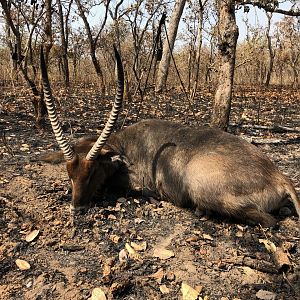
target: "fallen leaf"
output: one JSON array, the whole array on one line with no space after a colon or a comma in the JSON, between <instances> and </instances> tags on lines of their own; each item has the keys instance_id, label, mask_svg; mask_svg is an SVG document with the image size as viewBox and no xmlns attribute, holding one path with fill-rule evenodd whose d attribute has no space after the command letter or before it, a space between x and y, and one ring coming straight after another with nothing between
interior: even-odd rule
<instances>
[{"instance_id":1,"label":"fallen leaf","mask_svg":"<svg viewBox=\"0 0 300 300\"><path fill-rule=\"evenodd\" d=\"M274 243L269 240L265 239L259 239L259 243L263 243L264 245L267 250L267 251L275 253L276 251L276 247Z\"/></svg>"},{"instance_id":2,"label":"fallen leaf","mask_svg":"<svg viewBox=\"0 0 300 300\"><path fill-rule=\"evenodd\" d=\"M147 247L147 244L145 240L144 242L140 243L131 242L130 244L132 248L136 251L145 251Z\"/></svg>"},{"instance_id":3,"label":"fallen leaf","mask_svg":"<svg viewBox=\"0 0 300 300\"><path fill-rule=\"evenodd\" d=\"M30 265L27 261L20 259L16 259L15 264L16 262L16 264L20 270L26 270L30 269L31 266Z\"/></svg>"},{"instance_id":4,"label":"fallen leaf","mask_svg":"<svg viewBox=\"0 0 300 300\"><path fill-rule=\"evenodd\" d=\"M256 297L259 299L266 300L275 300L276 298L276 294L272 292L264 290L260 290L256 293Z\"/></svg>"},{"instance_id":5,"label":"fallen leaf","mask_svg":"<svg viewBox=\"0 0 300 300\"><path fill-rule=\"evenodd\" d=\"M170 250L168 250L164 248L158 248L154 249L153 257L157 257L164 260L167 259L168 259L175 256L174 252Z\"/></svg>"},{"instance_id":6,"label":"fallen leaf","mask_svg":"<svg viewBox=\"0 0 300 300\"><path fill-rule=\"evenodd\" d=\"M192 236L188 238L185 240L188 242L194 242L198 241L198 237L194 236Z\"/></svg>"},{"instance_id":7,"label":"fallen leaf","mask_svg":"<svg viewBox=\"0 0 300 300\"><path fill-rule=\"evenodd\" d=\"M126 250L128 251L129 257L133 258L134 259L140 259L140 255L127 243L125 245Z\"/></svg>"},{"instance_id":8,"label":"fallen leaf","mask_svg":"<svg viewBox=\"0 0 300 300\"><path fill-rule=\"evenodd\" d=\"M121 238L120 236L116 235L110 235L110 237L109 237L111 241L112 241L116 244L120 242Z\"/></svg>"},{"instance_id":9,"label":"fallen leaf","mask_svg":"<svg viewBox=\"0 0 300 300\"><path fill-rule=\"evenodd\" d=\"M148 276L149 278L153 278L160 283L164 276L164 272L163 268L160 268L158 271Z\"/></svg>"},{"instance_id":10,"label":"fallen leaf","mask_svg":"<svg viewBox=\"0 0 300 300\"><path fill-rule=\"evenodd\" d=\"M242 231L236 231L238 232L234 235L237 237L243 237L243 235L244 235Z\"/></svg>"},{"instance_id":11,"label":"fallen leaf","mask_svg":"<svg viewBox=\"0 0 300 300\"><path fill-rule=\"evenodd\" d=\"M109 214L107 218L107 219L112 220L116 220L117 218L115 215L111 214Z\"/></svg>"},{"instance_id":12,"label":"fallen leaf","mask_svg":"<svg viewBox=\"0 0 300 300\"><path fill-rule=\"evenodd\" d=\"M30 242L34 240L39 234L40 231L38 230L33 230L33 231L28 234L27 234L25 238L26 242Z\"/></svg>"},{"instance_id":13,"label":"fallen leaf","mask_svg":"<svg viewBox=\"0 0 300 300\"><path fill-rule=\"evenodd\" d=\"M124 249L122 249L119 253L119 261L122 263L126 262L128 260L127 251Z\"/></svg>"},{"instance_id":14,"label":"fallen leaf","mask_svg":"<svg viewBox=\"0 0 300 300\"><path fill-rule=\"evenodd\" d=\"M185 300L197 300L199 295L198 291L197 291L186 283L182 282L181 289L182 295L182 299Z\"/></svg>"},{"instance_id":15,"label":"fallen leaf","mask_svg":"<svg viewBox=\"0 0 300 300\"><path fill-rule=\"evenodd\" d=\"M92 292L92 294L90 300L106 300L107 298L104 292L101 288L94 288Z\"/></svg>"},{"instance_id":16,"label":"fallen leaf","mask_svg":"<svg viewBox=\"0 0 300 300\"><path fill-rule=\"evenodd\" d=\"M204 239L213 241L213 238L208 234L203 234L203 237Z\"/></svg>"},{"instance_id":17,"label":"fallen leaf","mask_svg":"<svg viewBox=\"0 0 300 300\"><path fill-rule=\"evenodd\" d=\"M161 293L166 294L168 294L170 292L169 288L165 285L160 285L160 288L159 286Z\"/></svg>"},{"instance_id":18,"label":"fallen leaf","mask_svg":"<svg viewBox=\"0 0 300 300\"><path fill-rule=\"evenodd\" d=\"M111 272L111 267L109 265L105 264L103 268L103 277L109 276Z\"/></svg>"}]
</instances>

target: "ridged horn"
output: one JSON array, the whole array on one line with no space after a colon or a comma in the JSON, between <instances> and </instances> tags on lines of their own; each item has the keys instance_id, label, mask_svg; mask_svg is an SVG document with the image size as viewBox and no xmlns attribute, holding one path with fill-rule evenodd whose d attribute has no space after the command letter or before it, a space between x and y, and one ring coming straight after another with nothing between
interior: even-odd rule
<instances>
[{"instance_id":1,"label":"ridged horn","mask_svg":"<svg viewBox=\"0 0 300 300\"><path fill-rule=\"evenodd\" d=\"M122 107L124 88L124 75L123 68L120 56L115 46L114 47L114 52L116 60L117 85L116 89L116 93L114 103L108 120L101 134L93 146L88 153L86 157L87 160L95 160L97 157L101 149L104 145L108 139L113 130L114 125L115 125L120 111Z\"/></svg>"},{"instance_id":2,"label":"ridged horn","mask_svg":"<svg viewBox=\"0 0 300 300\"><path fill-rule=\"evenodd\" d=\"M40 56L40 65L41 69L43 86L44 100L47 108L48 114L54 134L59 146L63 153L66 160L71 160L74 156L74 152L70 146L68 140L64 137L61 125L58 119L54 102L50 85L43 51L43 47L41 45Z\"/></svg>"}]
</instances>

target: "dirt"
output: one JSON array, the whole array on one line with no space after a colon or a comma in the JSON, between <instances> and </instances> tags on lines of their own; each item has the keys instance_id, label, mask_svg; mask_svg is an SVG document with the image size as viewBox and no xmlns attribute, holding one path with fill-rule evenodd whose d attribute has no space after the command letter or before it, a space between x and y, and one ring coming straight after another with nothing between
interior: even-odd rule
<instances>
[{"instance_id":1,"label":"dirt","mask_svg":"<svg viewBox=\"0 0 300 300\"><path fill-rule=\"evenodd\" d=\"M278 224L275 228L264 229L258 226L251 227L216 215L199 216L193 211L176 207L169 203L141 196L120 198L113 202L99 198L98 203L85 214L74 217L69 214L70 188L64 164L52 165L38 162L41 153L58 150L49 125L43 130L35 128L30 105L24 96L3 91L0 109L0 122L2 137L0 148L0 289L1 299L89 299L94 288L101 288L109 299L183 299L181 287L183 282L195 289L200 297L207 299L284 299L300 299L300 231L298 218L293 214L286 217L277 215ZM299 133L291 132L276 133L271 130L255 129L251 125L270 125L280 123L291 128L300 126L299 93L274 90L261 92L245 90L237 93L233 106L231 124L238 124L242 119L245 126L238 129L231 127L236 133L251 138L276 139L280 142L257 145L292 179L299 195L300 189L300 168ZM111 98L100 99L92 88L89 93L77 90L67 98L62 92L60 111L62 122L66 131L71 132L74 139L102 128L111 105ZM151 117L170 119L196 126L195 117L185 103L184 96L173 93L158 97L149 96L142 105L140 118ZM197 122L208 123L211 108L210 94L199 95L194 105ZM285 272L278 269L275 257L259 239L268 240L284 251L289 264ZM138 103L126 103L123 117L130 107L125 126L135 121ZM153 256L156 249L169 250L174 254L165 259ZM20 270L16 264L16 259L22 259L30 263L30 269ZM133 242L144 247L131 254L124 251ZM38 236L30 242L26 241L26 236L34 230L39 230Z\"/></svg>"}]
</instances>

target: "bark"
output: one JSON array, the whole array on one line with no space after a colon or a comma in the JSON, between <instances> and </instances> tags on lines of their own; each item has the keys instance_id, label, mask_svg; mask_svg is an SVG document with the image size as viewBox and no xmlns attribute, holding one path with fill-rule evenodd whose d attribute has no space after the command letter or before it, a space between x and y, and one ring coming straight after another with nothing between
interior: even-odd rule
<instances>
[{"instance_id":1,"label":"bark","mask_svg":"<svg viewBox=\"0 0 300 300\"><path fill-rule=\"evenodd\" d=\"M195 65L193 69L193 77L192 75L193 81L193 87L191 95L191 99L193 99L197 90L199 77L200 60L201 56L202 42L203 19L204 19L204 5L205 5L207 1L203 1L205 2L203 4L201 0L199 1L200 5L199 16L198 22L197 39L198 43L196 55L196 61Z\"/></svg>"},{"instance_id":2,"label":"bark","mask_svg":"<svg viewBox=\"0 0 300 300\"><path fill-rule=\"evenodd\" d=\"M27 71L22 65L20 58L21 58L22 50L21 46L22 44L21 40L21 36L17 26L15 25L11 15L11 7L7 5L7 1L1 0L0 1L3 11L4 16L7 26L9 26L15 37L17 48L17 58L18 56L17 63L18 67L22 74L24 79L30 88L33 95L31 99L34 108L34 112L36 120L36 125L39 127L43 125L47 111L46 106L43 100L43 94L39 91L35 82L28 77Z\"/></svg>"},{"instance_id":3,"label":"bark","mask_svg":"<svg viewBox=\"0 0 300 300\"><path fill-rule=\"evenodd\" d=\"M173 51L174 46L177 34L179 23L182 15L186 0L177 0L171 17L170 24L168 30L168 38L165 39L162 58L160 62L157 76L156 87L156 92L161 92L166 89L166 85L171 57L171 51Z\"/></svg>"},{"instance_id":4,"label":"bark","mask_svg":"<svg viewBox=\"0 0 300 300\"><path fill-rule=\"evenodd\" d=\"M212 125L226 131L229 121L230 112L231 106L231 102L233 83L236 51L236 47L238 36L238 29L235 18L235 1L231 0L220 0L218 3L218 12L219 16L218 25L218 59L219 65L218 80L218 84L214 99L212 119Z\"/></svg>"},{"instance_id":5,"label":"bark","mask_svg":"<svg viewBox=\"0 0 300 300\"><path fill-rule=\"evenodd\" d=\"M266 33L268 46L269 60L269 65L267 71L266 79L265 84L267 86L269 86L271 77L273 70L274 63L275 53L272 48L272 43L270 34L270 30L271 24L272 14L267 13L268 23L268 25Z\"/></svg>"},{"instance_id":6,"label":"bark","mask_svg":"<svg viewBox=\"0 0 300 300\"><path fill-rule=\"evenodd\" d=\"M84 11L81 0L75 0L76 3L79 11L79 14L83 21L87 35L89 46L91 59L97 75L100 81L101 89L101 94L105 94L106 87L105 85L104 78L101 66L97 58L96 53L96 47L98 39L106 21L108 8L109 4L109 0L106 7L105 20L100 30L94 39L91 28L87 18Z\"/></svg>"},{"instance_id":7,"label":"bark","mask_svg":"<svg viewBox=\"0 0 300 300\"><path fill-rule=\"evenodd\" d=\"M46 0L45 3L46 14L45 21L44 30L46 38L45 37L44 48L44 52L46 64L48 64L49 56L50 51L53 45L52 25L52 0Z\"/></svg>"},{"instance_id":8,"label":"bark","mask_svg":"<svg viewBox=\"0 0 300 300\"><path fill-rule=\"evenodd\" d=\"M65 25L63 11L62 7L61 0L59 0L57 1L58 5L59 17L60 33L60 37L62 50L62 53L63 71L65 87L68 88L70 84L69 68L68 59L68 41L66 36L65 27L64 28Z\"/></svg>"}]
</instances>

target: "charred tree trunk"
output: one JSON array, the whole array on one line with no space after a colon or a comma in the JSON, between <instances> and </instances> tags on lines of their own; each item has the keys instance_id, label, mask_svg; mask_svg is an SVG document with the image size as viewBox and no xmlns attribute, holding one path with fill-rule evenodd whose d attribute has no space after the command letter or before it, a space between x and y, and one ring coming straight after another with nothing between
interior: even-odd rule
<instances>
[{"instance_id":1,"label":"charred tree trunk","mask_svg":"<svg viewBox=\"0 0 300 300\"><path fill-rule=\"evenodd\" d=\"M218 84L214 99L212 119L212 125L226 131L229 121L230 112L231 106L231 102L233 83L236 51L236 47L238 36L238 29L235 18L235 1L231 0L220 0L218 3L218 13L219 17L218 24L218 59L219 65L218 80Z\"/></svg>"},{"instance_id":2,"label":"charred tree trunk","mask_svg":"<svg viewBox=\"0 0 300 300\"><path fill-rule=\"evenodd\" d=\"M273 71L273 67L274 63L275 53L272 48L272 42L270 34L271 23L272 15L271 13L267 13L268 23L268 25L266 33L268 46L269 58L269 65L267 71L265 85L268 87L270 83L271 77Z\"/></svg>"},{"instance_id":3,"label":"charred tree trunk","mask_svg":"<svg viewBox=\"0 0 300 300\"><path fill-rule=\"evenodd\" d=\"M179 23L182 15L186 0L177 0L171 17L170 24L168 30L168 40L166 37L163 48L163 53L162 58L160 62L157 76L156 87L156 92L160 92L166 89L166 85L168 74L171 57L171 51L173 51L174 46L177 34Z\"/></svg>"}]
</instances>

